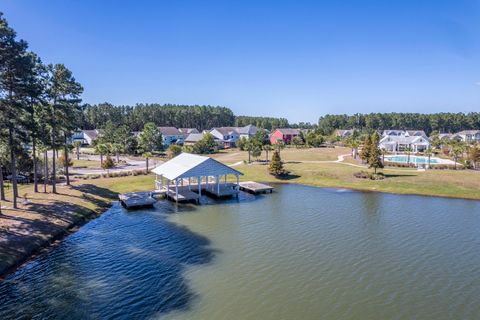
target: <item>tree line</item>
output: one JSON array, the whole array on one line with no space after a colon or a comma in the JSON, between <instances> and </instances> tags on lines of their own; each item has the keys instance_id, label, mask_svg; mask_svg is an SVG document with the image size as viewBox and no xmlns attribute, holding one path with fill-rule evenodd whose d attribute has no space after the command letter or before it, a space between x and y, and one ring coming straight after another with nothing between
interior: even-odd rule
<instances>
[{"instance_id":1,"label":"tree line","mask_svg":"<svg viewBox=\"0 0 480 320\"><path fill-rule=\"evenodd\" d=\"M235 116L235 126L242 127L247 125L252 124L259 128L270 130L277 128L289 128L290 125L287 119L283 118L266 117L246 116Z\"/></svg>"},{"instance_id":2,"label":"tree line","mask_svg":"<svg viewBox=\"0 0 480 320\"><path fill-rule=\"evenodd\" d=\"M75 128L80 115L79 102L83 88L74 78L72 72L62 64L44 64L34 52L28 50L28 45L26 41L17 38L16 32L11 28L1 12L0 15L0 167L0 197L4 202L5 198L3 171L10 173L9 179L12 183L13 199L13 207L17 208L18 189L17 184L17 169L20 162L32 163L34 177L34 191L38 192L39 165L41 162L38 155L43 153L43 171L44 191L46 192L47 179L51 176L52 192L56 192L57 167L55 155L51 160L51 169L49 174L48 150L53 150L53 155L58 154L59 149L64 151L64 161L68 163L68 140ZM65 166L67 181L68 185L68 166Z\"/></svg>"},{"instance_id":3,"label":"tree line","mask_svg":"<svg viewBox=\"0 0 480 320\"><path fill-rule=\"evenodd\" d=\"M348 115L344 114L340 115L332 115L328 114L319 118L318 125L318 129L322 134L327 135L331 134L337 129L356 129L361 131L370 133L376 130L396 129L411 130L424 130L428 135L434 131L442 133L453 133L465 130L469 130L480 129L480 112L471 112L469 113L435 113L431 114L411 113L382 113L358 114Z\"/></svg>"},{"instance_id":4,"label":"tree line","mask_svg":"<svg viewBox=\"0 0 480 320\"><path fill-rule=\"evenodd\" d=\"M125 125L132 131L141 131L145 123L152 122L159 126L172 126L180 128L196 128L200 130L209 129L216 127L226 127L235 126L240 127L252 124L258 127L270 130L283 127L291 127L287 119L283 118L244 116L235 116L232 110L226 107L217 106L213 106L161 104L137 104L133 106L124 105L116 106L109 103L100 103L102 104L91 105L87 104L83 106L83 110L78 123L78 128L85 129L96 129L106 127L108 120L118 126Z\"/></svg>"},{"instance_id":5,"label":"tree line","mask_svg":"<svg viewBox=\"0 0 480 320\"><path fill-rule=\"evenodd\" d=\"M146 123L153 123L159 126L171 126L185 128L209 129L213 127L226 126L233 126L235 122L235 117L233 113L229 108L217 106L184 105L164 104L137 104L133 106L117 106L107 103L83 106L83 112L77 127L84 129L91 129L104 128L109 120L117 126L125 125L132 131L141 131Z\"/></svg>"}]
</instances>

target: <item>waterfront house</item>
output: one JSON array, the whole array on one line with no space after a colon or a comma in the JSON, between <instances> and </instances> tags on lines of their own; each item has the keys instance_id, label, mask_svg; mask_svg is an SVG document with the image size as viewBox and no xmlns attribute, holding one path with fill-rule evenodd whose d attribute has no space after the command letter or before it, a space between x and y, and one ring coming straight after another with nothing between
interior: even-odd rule
<instances>
[{"instance_id":1,"label":"waterfront house","mask_svg":"<svg viewBox=\"0 0 480 320\"><path fill-rule=\"evenodd\" d=\"M235 147L236 143L240 137L240 135L238 132L236 127L219 127L217 128L213 128L210 132L214 137L217 140L222 144L224 148L226 148Z\"/></svg>"},{"instance_id":2,"label":"waterfront house","mask_svg":"<svg viewBox=\"0 0 480 320\"><path fill-rule=\"evenodd\" d=\"M167 197L177 202L182 201L199 200L203 192L218 197L237 195L239 191L239 177L242 173L212 158L188 153L182 153L176 157L160 165L151 171L156 174L155 185L155 190L161 193L165 193ZM227 182L229 174L235 176L237 182L233 183Z\"/></svg>"},{"instance_id":3,"label":"waterfront house","mask_svg":"<svg viewBox=\"0 0 480 320\"><path fill-rule=\"evenodd\" d=\"M163 143L164 147L167 147L172 144L183 144L184 138L184 136L177 128L173 127L158 127L158 129L162 135Z\"/></svg>"},{"instance_id":4,"label":"waterfront house","mask_svg":"<svg viewBox=\"0 0 480 320\"><path fill-rule=\"evenodd\" d=\"M281 140L286 144L290 144L293 138L300 135L300 131L298 129L284 128L279 128L275 130L274 130L270 136L270 140L271 144L275 144L280 140Z\"/></svg>"}]
</instances>

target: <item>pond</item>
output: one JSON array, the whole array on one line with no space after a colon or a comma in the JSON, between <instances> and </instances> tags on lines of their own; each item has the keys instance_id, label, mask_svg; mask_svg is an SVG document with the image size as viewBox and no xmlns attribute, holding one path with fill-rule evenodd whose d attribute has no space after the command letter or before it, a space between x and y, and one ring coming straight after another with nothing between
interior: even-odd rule
<instances>
[{"instance_id":1,"label":"pond","mask_svg":"<svg viewBox=\"0 0 480 320\"><path fill-rule=\"evenodd\" d=\"M257 197L242 193L239 200L213 201L202 206L188 205L176 206L170 202L160 201L155 208L128 212L116 204L99 218L90 222L46 253L39 256L0 283L0 319L44 318L57 319L352 319L475 319L480 313L480 201L473 201L316 188L296 185L276 186L276 193Z\"/></svg>"}]
</instances>

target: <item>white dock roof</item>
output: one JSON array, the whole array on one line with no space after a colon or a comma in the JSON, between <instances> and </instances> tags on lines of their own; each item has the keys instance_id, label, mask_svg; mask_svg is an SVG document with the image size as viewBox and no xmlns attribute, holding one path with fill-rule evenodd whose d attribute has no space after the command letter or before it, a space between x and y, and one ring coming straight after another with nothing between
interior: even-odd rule
<instances>
[{"instance_id":1,"label":"white dock roof","mask_svg":"<svg viewBox=\"0 0 480 320\"><path fill-rule=\"evenodd\" d=\"M160 175L170 180L173 180L179 178L184 178L204 176L216 176L228 174L239 175L243 175L242 173L216 160L209 157L196 155L188 153L182 153L174 158L158 166L152 170L155 174Z\"/></svg>"}]
</instances>

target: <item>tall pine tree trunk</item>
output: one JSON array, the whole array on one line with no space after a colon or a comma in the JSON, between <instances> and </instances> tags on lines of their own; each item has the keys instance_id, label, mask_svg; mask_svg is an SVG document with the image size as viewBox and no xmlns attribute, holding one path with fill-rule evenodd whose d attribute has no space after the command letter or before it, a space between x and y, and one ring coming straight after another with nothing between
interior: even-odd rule
<instances>
[{"instance_id":1,"label":"tall pine tree trunk","mask_svg":"<svg viewBox=\"0 0 480 320\"><path fill-rule=\"evenodd\" d=\"M58 152L56 148L55 136L55 132L56 131L52 130L52 145L53 149L52 166L52 193L57 193L56 188L56 154L58 157Z\"/></svg>"},{"instance_id":2,"label":"tall pine tree trunk","mask_svg":"<svg viewBox=\"0 0 480 320\"><path fill-rule=\"evenodd\" d=\"M46 149L44 152L44 177L43 181L44 187L44 193L47 193L47 189L48 173L48 152Z\"/></svg>"},{"instance_id":3,"label":"tall pine tree trunk","mask_svg":"<svg viewBox=\"0 0 480 320\"><path fill-rule=\"evenodd\" d=\"M3 167L0 163L0 200L6 201L5 196L4 186L3 173Z\"/></svg>"},{"instance_id":4,"label":"tall pine tree trunk","mask_svg":"<svg viewBox=\"0 0 480 320\"><path fill-rule=\"evenodd\" d=\"M32 145L33 161L34 187L34 192L37 193L38 193L38 179L37 170L38 172L37 166L37 162L36 143L36 139L35 135L32 135Z\"/></svg>"},{"instance_id":5,"label":"tall pine tree trunk","mask_svg":"<svg viewBox=\"0 0 480 320\"><path fill-rule=\"evenodd\" d=\"M17 208L17 201L18 193L17 182L16 161L16 157L14 149L15 149L13 143L13 131L11 127L9 129L9 141L10 147L11 167L11 172L12 180L11 178L12 183L13 197L13 206L16 210Z\"/></svg>"},{"instance_id":6,"label":"tall pine tree trunk","mask_svg":"<svg viewBox=\"0 0 480 320\"><path fill-rule=\"evenodd\" d=\"M68 170L69 165L68 152L67 140L67 136L65 132L64 134L64 159L65 163L64 163L66 179L66 184L69 185L70 185L69 172L69 168Z\"/></svg>"}]
</instances>

